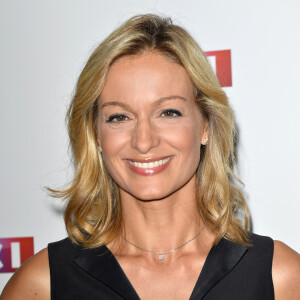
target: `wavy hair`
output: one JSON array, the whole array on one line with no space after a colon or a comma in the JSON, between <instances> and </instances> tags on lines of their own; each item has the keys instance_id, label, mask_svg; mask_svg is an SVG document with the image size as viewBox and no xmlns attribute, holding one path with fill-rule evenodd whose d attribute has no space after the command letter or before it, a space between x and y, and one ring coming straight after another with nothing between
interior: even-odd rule
<instances>
[{"instance_id":1,"label":"wavy hair","mask_svg":"<svg viewBox=\"0 0 300 300\"><path fill-rule=\"evenodd\" d=\"M137 55L146 51L157 51L181 65L186 69L194 85L195 100L209 124L209 143L201 148L201 157L197 172L197 199L199 210L205 224L217 234L215 244L223 237L241 244L249 244L248 236L249 216L248 209L243 195L239 187L240 182L236 176L234 170L236 164L235 155L236 132L233 113L229 105L227 97L220 85L205 55L199 46L186 30L179 26L173 24L171 18L165 18L154 15L147 14L133 17L110 34L94 51L87 62L79 77L74 95L67 114L68 130L74 165L74 177L67 188L60 190L49 189L53 196L67 199L67 204L64 214L66 228L70 238L75 242L81 244L85 247L94 247L106 244L113 240L121 230L122 224L122 209L118 187L107 171L98 150L96 121L98 113L97 100L102 91L110 65L120 56ZM244 211L242 219L238 217L240 209Z\"/></svg>"}]
</instances>

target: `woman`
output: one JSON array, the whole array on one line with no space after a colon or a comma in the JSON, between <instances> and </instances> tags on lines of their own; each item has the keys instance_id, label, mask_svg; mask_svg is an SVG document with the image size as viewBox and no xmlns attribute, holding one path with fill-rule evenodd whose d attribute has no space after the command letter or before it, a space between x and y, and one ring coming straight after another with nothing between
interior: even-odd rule
<instances>
[{"instance_id":1,"label":"woman","mask_svg":"<svg viewBox=\"0 0 300 300\"><path fill-rule=\"evenodd\" d=\"M233 171L235 165L234 146L236 135L233 116L226 97L201 49L185 30L172 24L171 20L152 15L143 15L132 18L111 34L94 52L81 73L68 115L69 134L74 157L75 175L69 187L62 191L52 191L55 196L69 199L64 217L69 238L59 242L51 244L24 264L11 279L4 291L1 299L51 299L77 299L274 299L274 290L276 299L300 299L299 273L300 265L299 255L281 242L274 242L269 238L250 234L247 230L249 224L247 207ZM237 217L243 212L242 221Z\"/></svg>"}]
</instances>

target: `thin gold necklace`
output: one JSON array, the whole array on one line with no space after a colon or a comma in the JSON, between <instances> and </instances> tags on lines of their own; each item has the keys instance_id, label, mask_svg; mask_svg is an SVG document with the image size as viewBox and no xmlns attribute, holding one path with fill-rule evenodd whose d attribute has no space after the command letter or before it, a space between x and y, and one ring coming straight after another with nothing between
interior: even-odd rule
<instances>
[{"instance_id":1,"label":"thin gold necklace","mask_svg":"<svg viewBox=\"0 0 300 300\"><path fill-rule=\"evenodd\" d=\"M183 247L198 237L205 227L205 225L203 225L203 226L197 234L192 238L181 245L175 248L168 251L164 252L161 253L145 249L129 241L124 237L121 234L122 239L123 239L128 243L137 248L143 251L157 255L159 260L164 260L164 256L167 254L169 254Z\"/></svg>"}]
</instances>

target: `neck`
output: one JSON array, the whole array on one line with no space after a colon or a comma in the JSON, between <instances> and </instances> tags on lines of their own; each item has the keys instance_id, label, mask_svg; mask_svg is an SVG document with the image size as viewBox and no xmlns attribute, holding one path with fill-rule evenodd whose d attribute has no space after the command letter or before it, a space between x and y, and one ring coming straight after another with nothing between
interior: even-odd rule
<instances>
[{"instance_id":1,"label":"neck","mask_svg":"<svg viewBox=\"0 0 300 300\"><path fill-rule=\"evenodd\" d=\"M145 249L156 252L161 253L177 248L189 240L195 237L200 230L204 225L198 209L196 200L195 189L191 189L180 190L163 199L152 201L142 201L137 199L124 191L121 191L121 198L124 229L123 235L128 241ZM131 253L142 254L141 250L127 243L126 247ZM203 232L198 237L189 244L189 248L196 242Z\"/></svg>"}]
</instances>

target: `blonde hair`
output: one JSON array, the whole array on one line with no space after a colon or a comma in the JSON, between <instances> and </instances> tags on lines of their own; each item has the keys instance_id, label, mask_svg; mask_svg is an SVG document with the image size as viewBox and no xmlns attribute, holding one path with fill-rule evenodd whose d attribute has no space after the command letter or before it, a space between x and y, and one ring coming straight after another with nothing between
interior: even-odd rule
<instances>
[{"instance_id":1,"label":"blonde hair","mask_svg":"<svg viewBox=\"0 0 300 300\"><path fill-rule=\"evenodd\" d=\"M98 113L97 100L103 88L109 67L117 58L127 55L136 55L146 51L156 51L166 56L180 64L185 68L194 84L195 98L200 110L209 122L209 143L201 149L201 159L197 171L197 199L200 213L205 224L217 234L216 243L223 237L241 244L248 244L247 229L249 225L248 209L242 193L236 184L238 180L233 171L235 165L234 146L236 139L236 132L233 113L229 106L227 97L221 87L206 57L194 39L182 28L173 24L170 18L164 18L154 15L139 15L130 19L109 35L93 52L80 75L74 96L67 114L69 134L75 172L74 177L69 187L63 190L50 190L55 197L60 197L68 200L64 216L67 232L73 241L81 244L85 247L94 247L106 244L114 239L121 229L122 223L122 214L118 187L105 168L98 150L96 122ZM243 221L238 218L239 208L244 210Z\"/></svg>"}]
</instances>

